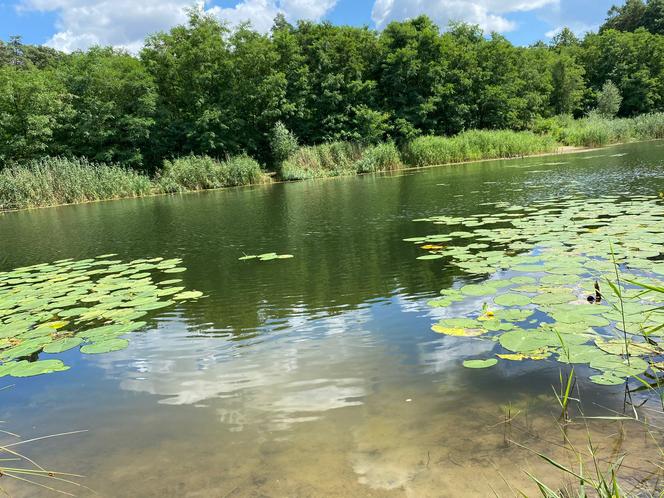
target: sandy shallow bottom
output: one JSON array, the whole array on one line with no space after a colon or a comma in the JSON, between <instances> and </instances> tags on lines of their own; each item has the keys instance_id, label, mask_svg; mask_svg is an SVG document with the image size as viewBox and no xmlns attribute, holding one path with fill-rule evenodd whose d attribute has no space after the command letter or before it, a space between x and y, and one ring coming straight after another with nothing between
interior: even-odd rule
<instances>
[{"instance_id":1,"label":"sandy shallow bottom","mask_svg":"<svg viewBox=\"0 0 664 498\"><path fill-rule=\"evenodd\" d=\"M526 471L553 487L569 485L573 482L536 455L536 451L577 469L579 465L571 445L587 456L589 434L602 460L625 455L622 474L625 490L635 489L643 479L652 487L657 486L647 472L653 470L662 433L653 429L649 435L643 423L580 419L568 425L565 437L553 411L555 400L548 396L511 402L512 423L505 423L504 407L479 400L464 400L455 411L446 410L447 402L434 396L417 397L412 389L400 392L393 389L375 395L364 405L337 409L322 418L304 416L283 421L287 429L266 431L259 421L234 430L224 423L225 414L218 409L212 418L209 411L184 406L167 410L168 416L152 416L141 410L134 414L137 430L116 431L112 419L106 420L89 434L43 445L41 463L87 475L81 482L102 496L179 497L215 497L352 496L393 497L488 496L513 496L516 489L537 497L537 490ZM0 481L12 496L45 496L46 490L18 485L4 479ZM62 486L80 496L95 496L91 490Z\"/></svg>"}]
</instances>

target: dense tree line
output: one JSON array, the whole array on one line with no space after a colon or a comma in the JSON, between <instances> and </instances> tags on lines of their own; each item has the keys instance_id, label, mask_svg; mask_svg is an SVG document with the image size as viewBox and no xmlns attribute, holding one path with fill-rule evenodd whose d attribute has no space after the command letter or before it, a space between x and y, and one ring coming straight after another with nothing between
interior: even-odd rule
<instances>
[{"instance_id":1,"label":"dense tree line","mask_svg":"<svg viewBox=\"0 0 664 498\"><path fill-rule=\"evenodd\" d=\"M167 158L194 153L221 157L246 152L270 167L270 135L280 122L304 145L339 140L372 143L388 139L402 142L424 134L448 135L471 129L532 129L538 120L560 114L583 115L594 109L626 116L664 110L664 0L630 0L623 6L612 9L603 28L580 39L565 28L550 44L538 43L528 47L515 46L500 34L485 35L478 27L455 23L443 32L427 16L389 24L383 31L303 21L293 25L278 16L270 33L261 34L244 25L232 30L214 18L193 10L187 24L150 36L137 57L111 48L96 48L67 55L46 47L25 45L17 37L0 44L0 166L47 155L84 156L95 161L117 162L136 168L156 168Z\"/></svg>"}]
</instances>

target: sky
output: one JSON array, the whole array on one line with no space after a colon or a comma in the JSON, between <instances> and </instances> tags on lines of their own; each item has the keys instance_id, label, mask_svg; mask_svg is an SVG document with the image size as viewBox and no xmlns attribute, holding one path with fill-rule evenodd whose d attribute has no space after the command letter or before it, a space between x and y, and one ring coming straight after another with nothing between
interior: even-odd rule
<instances>
[{"instance_id":1,"label":"sky","mask_svg":"<svg viewBox=\"0 0 664 498\"><path fill-rule=\"evenodd\" d=\"M497 31L517 45L527 45L540 40L547 41L565 25L579 34L597 29L604 19L609 8L619 0L197 0L88 0L0 0L0 39L6 40L13 35L21 35L25 43L43 44L65 51L88 48L93 45L111 45L134 52L139 50L146 35L183 23L186 19L186 9L197 3L207 11L232 24L248 20L260 31L268 31L275 16L281 12L290 21L306 19L381 29L393 20L402 20L426 14L443 28L452 20L469 22L480 25L485 31Z\"/></svg>"}]
</instances>

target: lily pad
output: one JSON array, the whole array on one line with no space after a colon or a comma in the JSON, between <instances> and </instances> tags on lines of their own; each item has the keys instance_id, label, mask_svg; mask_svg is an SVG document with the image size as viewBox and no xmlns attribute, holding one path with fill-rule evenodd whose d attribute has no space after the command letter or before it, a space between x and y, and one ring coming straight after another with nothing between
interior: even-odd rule
<instances>
[{"instance_id":1,"label":"lily pad","mask_svg":"<svg viewBox=\"0 0 664 498\"><path fill-rule=\"evenodd\" d=\"M85 345L81 348L81 352L87 354L99 354L117 351L127 348L129 344L129 340L116 338L103 341Z\"/></svg>"},{"instance_id":2,"label":"lily pad","mask_svg":"<svg viewBox=\"0 0 664 498\"><path fill-rule=\"evenodd\" d=\"M18 363L15 367L8 371L12 377L28 377L68 370L70 367L65 365L62 361L55 359L50 359L48 360L43 360L32 362L23 361Z\"/></svg>"},{"instance_id":3,"label":"lily pad","mask_svg":"<svg viewBox=\"0 0 664 498\"><path fill-rule=\"evenodd\" d=\"M488 368L493 366L497 364L497 360L494 358L489 359L485 359L465 360L462 365L467 368L475 369L479 369Z\"/></svg>"},{"instance_id":4,"label":"lily pad","mask_svg":"<svg viewBox=\"0 0 664 498\"><path fill-rule=\"evenodd\" d=\"M509 293L497 296L494 300L495 303L502 306L525 306L531 303L531 299L527 296L521 294Z\"/></svg>"}]
</instances>

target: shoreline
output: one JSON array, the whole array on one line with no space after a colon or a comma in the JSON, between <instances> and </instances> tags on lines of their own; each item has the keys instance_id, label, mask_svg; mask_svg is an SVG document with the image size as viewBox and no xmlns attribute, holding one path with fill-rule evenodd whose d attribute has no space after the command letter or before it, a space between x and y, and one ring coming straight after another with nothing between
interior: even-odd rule
<instances>
[{"instance_id":1,"label":"shoreline","mask_svg":"<svg viewBox=\"0 0 664 498\"><path fill-rule=\"evenodd\" d=\"M390 174L397 172L418 170L472 164L483 162L491 162L556 156L581 153L606 149L612 147L637 143L644 143L663 140L661 139L622 142L596 147L560 146L556 151L539 153L521 156L480 159L423 166L408 166L394 170L360 173L348 175L324 176L299 180L275 180L271 177L277 173L265 173L268 180L264 182L244 185L223 187L208 189L202 189L168 193L160 192L137 196L118 197L85 201L81 202L29 207L24 208L0 210L0 215L7 213L13 213L36 210L116 201L178 195L197 194L205 192L215 192L236 189L252 188L272 185L294 183L316 180L321 180Z\"/></svg>"}]
</instances>

